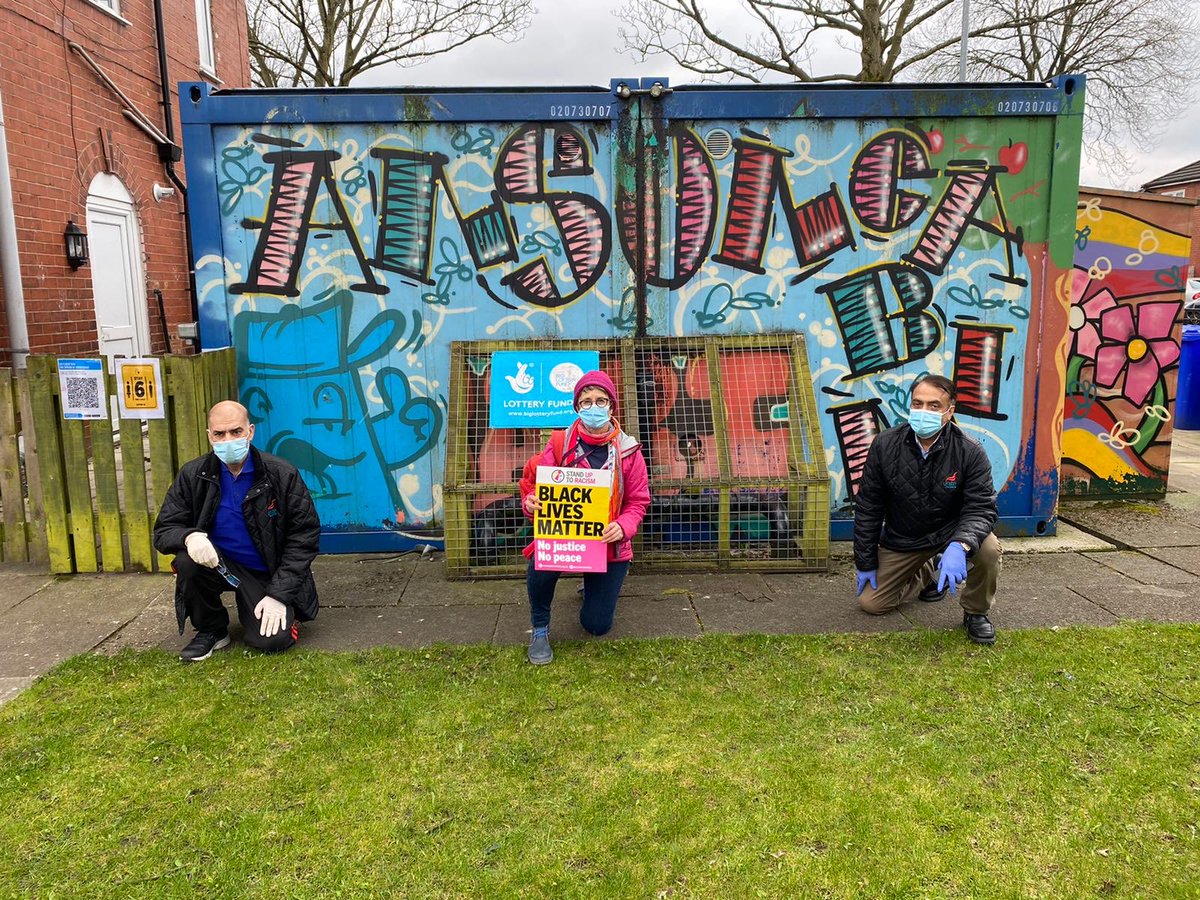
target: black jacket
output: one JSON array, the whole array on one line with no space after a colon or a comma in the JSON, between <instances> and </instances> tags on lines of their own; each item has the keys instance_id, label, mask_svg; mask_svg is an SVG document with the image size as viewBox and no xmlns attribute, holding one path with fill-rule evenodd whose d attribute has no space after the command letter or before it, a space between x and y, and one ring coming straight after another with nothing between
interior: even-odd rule
<instances>
[{"instance_id":1,"label":"black jacket","mask_svg":"<svg viewBox=\"0 0 1200 900\"><path fill-rule=\"evenodd\" d=\"M320 523L311 497L296 468L281 458L260 452L251 445L255 479L242 505L248 533L271 574L266 594L294 608L296 617L303 621L314 619L318 611L318 598L310 567L319 547ZM214 525L220 498L220 460L213 452L184 464L167 493L154 527L154 546L161 554L174 555L185 551L185 538L197 530L208 533ZM186 613L182 593L177 583L175 602L178 625L182 634Z\"/></svg>"},{"instance_id":2,"label":"black jacket","mask_svg":"<svg viewBox=\"0 0 1200 900\"><path fill-rule=\"evenodd\" d=\"M923 459L913 431L907 423L891 428L876 437L871 445L855 499L854 551L856 568L863 572L878 568L878 546L903 552L941 548L956 540L968 545L972 554L992 530L998 515L990 463L983 448L952 422L943 429L927 457Z\"/></svg>"}]
</instances>

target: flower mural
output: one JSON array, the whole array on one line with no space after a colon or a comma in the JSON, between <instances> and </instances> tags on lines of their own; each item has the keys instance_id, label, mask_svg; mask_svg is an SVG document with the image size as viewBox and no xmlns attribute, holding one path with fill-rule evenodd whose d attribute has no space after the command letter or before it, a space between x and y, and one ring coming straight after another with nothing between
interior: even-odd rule
<instances>
[{"instance_id":1,"label":"flower mural","mask_svg":"<svg viewBox=\"0 0 1200 900\"><path fill-rule=\"evenodd\" d=\"M1101 337L1099 329L1101 317L1107 311L1118 306L1117 301L1111 290L1103 289L1086 300L1082 299L1091 281L1086 271L1076 268L1073 272L1071 290L1071 305L1069 317L1069 326L1074 338L1073 354L1094 360L1101 343Z\"/></svg>"},{"instance_id":2,"label":"flower mural","mask_svg":"<svg viewBox=\"0 0 1200 900\"><path fill-rule=\"evenodd\" d=\"M1144 194L1082 191L1077 211L1074 268L1068 281L1070 341L1067 359L1060 493L1087 497L1164 496L1170 464L1174 406L1178 379L1181 297L1176 269L1185 268L1191 252L1191 205Z\"/></svg>"},{"instance_id":3,"label":"flower mural","mask_svg":"<svg viewBox=\"0 0 1200 900\"><path fill-rule=\"evenodd\" d=\"M1155 302L1142 304L1136 308L1125 305L1107 309L1100 316L1100 344L1095 353L1096 366L1095 371L1096 382L1100 387L1113 388L1123 372L1125 377L1122 393L1133 405L1142 406L1162 375L1162 370L1176 362L1180 354L1180 347L1171 336L1172 327L1182 305L1178 302Z\"/></svg>"}]
</instances>

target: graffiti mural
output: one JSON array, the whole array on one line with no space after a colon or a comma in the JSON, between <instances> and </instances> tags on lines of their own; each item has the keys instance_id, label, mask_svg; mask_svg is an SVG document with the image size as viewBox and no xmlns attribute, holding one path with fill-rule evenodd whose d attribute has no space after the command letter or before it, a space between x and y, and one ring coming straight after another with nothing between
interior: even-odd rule
<instances>
[{"instance_id":1,"label":"graffiti mural","mask_svg":"<svg viewBox=\"0 0 1200 900\"><path fill-rule=\"evenodd\" d=\"M1077 211L1075 268L1060 281L1059 290L1070 298L1066 399L1064 415L1062 486L1064 493L1089 496L1156 495L1166 492L1181 333L1183 295L1190 250L1191 205L1156 195L1082 190Z\"/></svg>"},{"instance_id":2,"label":"graffiti mural","mask_svg":"<svg viewBox=\"0 0 1200 900\"><path fill-rule=\"evenodd\" d=\"M267 108L257 123L211 126L216 193L213 225L196 227L203 321L224 323L239 354L243 398L256 420L260 444L296 463L314 492L327 531L437 533L450 406L449 357L451 341L798 332L806 341L822 418L826 461L833 477L833 518L851 516L854 488L871 438L904 415L912 379L926 369L952 376L960 386L959 421L989 452L998 489L1009 488L1016 516L1048 475L1047 452L1035 448L1034 434L1061 413L1034 403L1038 381L1062 395L1061 371L1039 365L1042 342L1066 330L1066 310L1042 296L1070 261L1052 252L1052 178L1074 179L1079 145L1057 115L810 119L786 116L734 122L657 115L640 119L637 102L581 121L304 123ZM775 423L781 390L747 383L725 417L743 468L786 464ZM665 476L685 477L707 466L704 427L683 427L664 411L645 438ZM1125 323L1088 315L1104 347L1137 333L1162 370L1170 367L1159 334L1164 311L1151 308ZM679 404L709 404L703 360L655 360L653 375ZM481 435L475 473L510 473L525 444ZM1135 391L1144 378L1142 366L1130 377L1106 350L1101 370L1073 378Z\"/></svg>"}]
</instances>

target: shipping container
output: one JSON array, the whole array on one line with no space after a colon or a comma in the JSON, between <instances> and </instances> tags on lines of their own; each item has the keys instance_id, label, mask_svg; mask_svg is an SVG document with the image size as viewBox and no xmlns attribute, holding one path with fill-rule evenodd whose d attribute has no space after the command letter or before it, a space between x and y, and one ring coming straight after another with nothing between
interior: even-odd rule
<instances>
[{"instance_id":1,"label":"shipping container","mask_svg":"<svg viewBox=\"0 0 1200 900\"><path fill-rule=\"evenodd\" d=\"M491 430L486 420L488 356L463 350L479 384L469 392L451 378L452 344L475 341L534 348L590 340L631 361L625 427L640 438L664 503L683 505L689 480L728 487L732 478L785 481L795 464L796 395L787 341L805 351L820 434L810 436L828 479L828 520L834 539L850 536L855 485L874 434L904 419L911 380L928 369L956 380L958 421L988 452L1000 497L1001 533L1052 534L1058 489L1085 78L1061 77L1048 84L672 86L664 79L614 79L607 88L223 90L187 83L180 89L203 348L236 347L241 397L256 423L255 445L295 462L313 492L324 527L323 549L337 552L404 548L443 534L448 431L470 457L451 487L508 483L538 441L526 434ZM766 493L741 496L736 486L712 515L775 516ZM679 535L666 516L653 539L667 544ZM506 498L480 496L471 516Z\"/></svg>"}]
</instances>

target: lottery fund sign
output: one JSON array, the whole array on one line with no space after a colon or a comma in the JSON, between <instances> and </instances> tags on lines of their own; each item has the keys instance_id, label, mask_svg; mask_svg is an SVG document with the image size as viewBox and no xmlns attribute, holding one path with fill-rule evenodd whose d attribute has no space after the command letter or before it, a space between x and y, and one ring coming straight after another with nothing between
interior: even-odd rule
<instances>
[{"instance_id":1,"label":"lottery fund sign","mask_svg":"<svg viewBox=\"0 0 1200 900\"><path fill-rule=\"evenodd\" d=\"M118 391L118 401L121 418L156 419L165 417L160 361L156 358L114 358L113 365Z\"/></svg>"},{"instance_id":2,"label":"lottery fund sign","mask_svg":"<svg viewBox=\"0 0 1200 900\"><path fill-rule=\"evenodd\" d=\"M499 351L491 355L490 401L489 424L491 428L555 428L569 426L576 417L573 406L573 394L575 385L584 372L599 368L599 353L595 351Z\"/></svg>"},{"instance_id":3,"label":"lottery fund sign","mask_svg":"<svg viewBox=\"0 0 1200 900\"><path fill-rule=\"evenodd\" d=\"M536 489L540 507L534 518L534 561L536 570L581 573L607 571L607 545L601 542L601 536L609 521L609 509L612 481L612 471L538 466Z\"/></svg>"}]
</instances>

